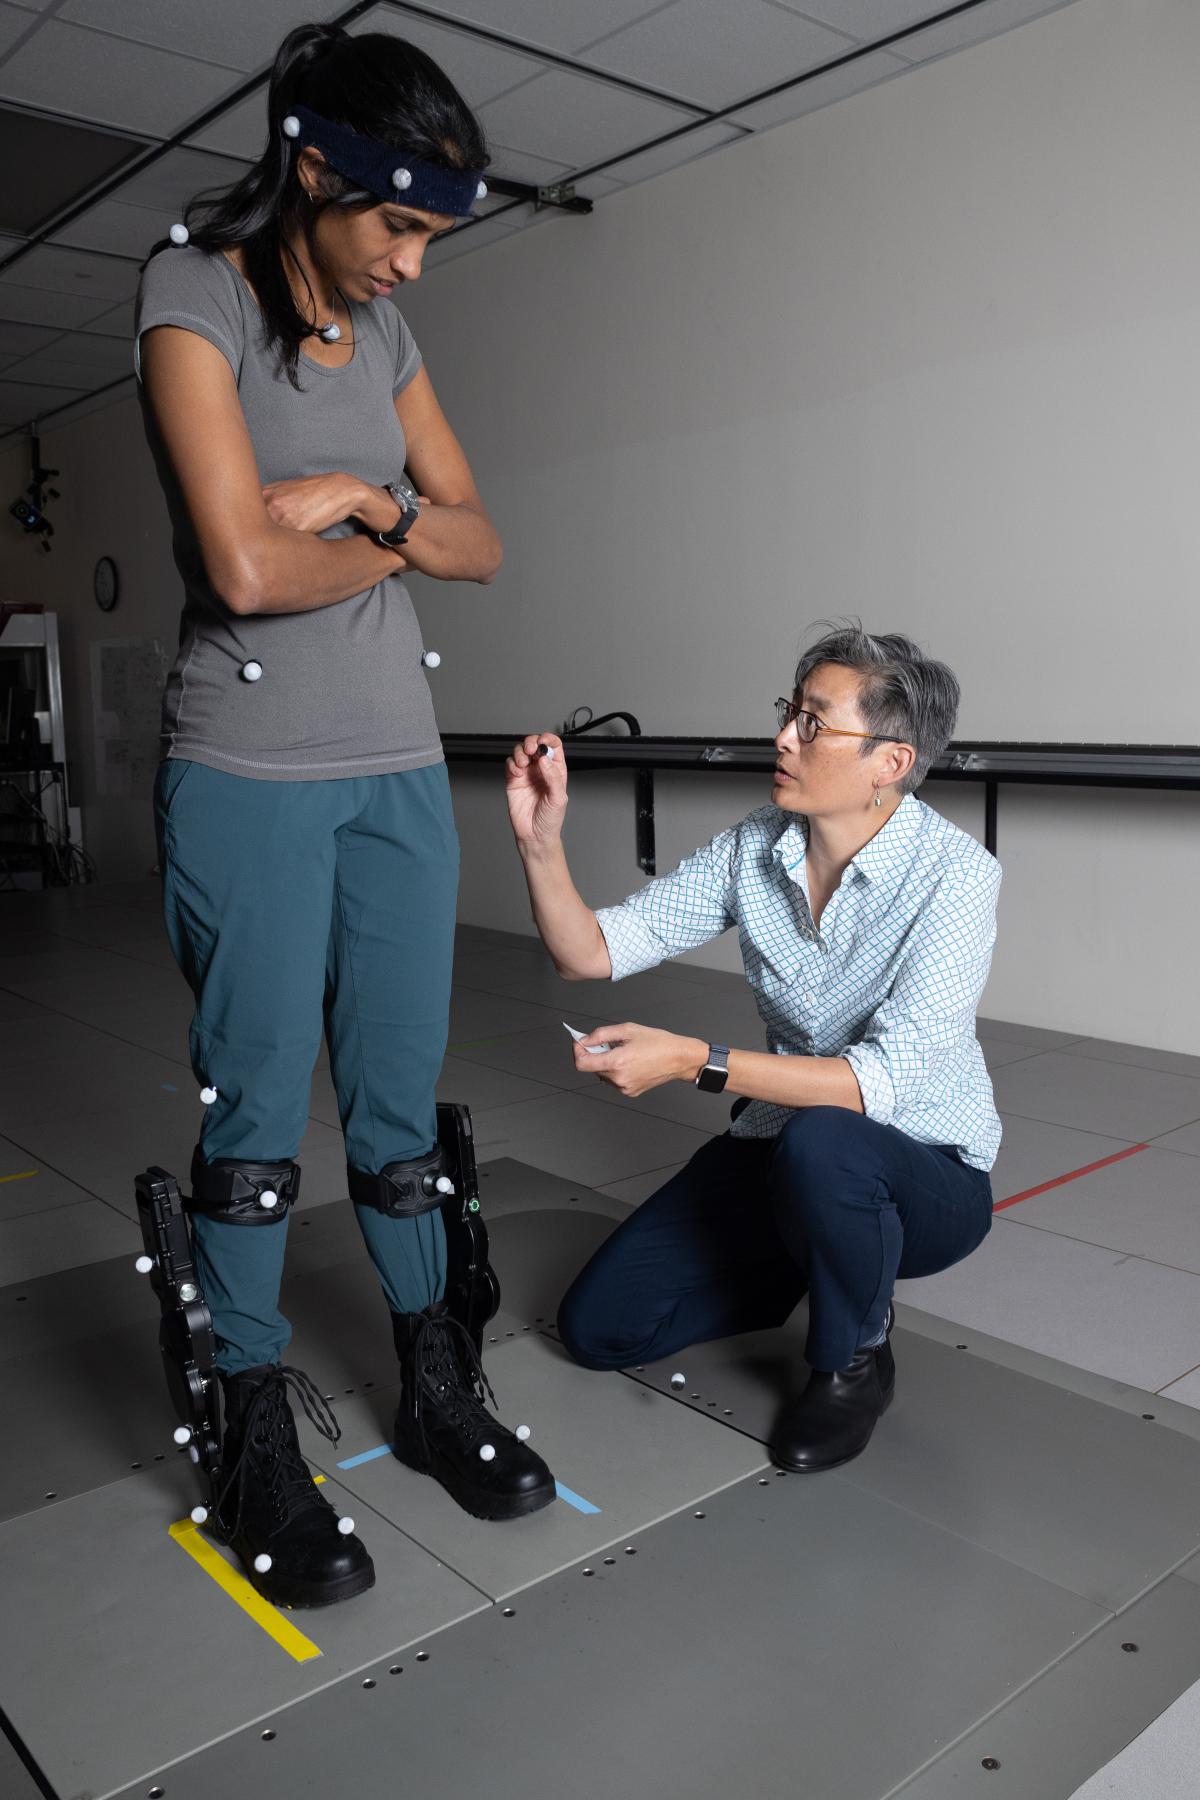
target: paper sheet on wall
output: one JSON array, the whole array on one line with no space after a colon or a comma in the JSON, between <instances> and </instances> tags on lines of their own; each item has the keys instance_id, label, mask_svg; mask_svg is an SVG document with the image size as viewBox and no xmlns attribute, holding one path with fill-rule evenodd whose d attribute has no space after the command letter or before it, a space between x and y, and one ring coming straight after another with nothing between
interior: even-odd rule
<instances>
[{"instance_id":1,"label":"paper sheet on wall","mask_svg":"<svg viewBox=\"0 0 1200 1800\"><path fill-rule=\"evenodd\" d=\"M94 641L91 646L91 673L93 706L96 792L99 797L139 797L150 793L160 756L160 713L168 661L158 638L125 638Z\"/></svg>"}]
</instances>

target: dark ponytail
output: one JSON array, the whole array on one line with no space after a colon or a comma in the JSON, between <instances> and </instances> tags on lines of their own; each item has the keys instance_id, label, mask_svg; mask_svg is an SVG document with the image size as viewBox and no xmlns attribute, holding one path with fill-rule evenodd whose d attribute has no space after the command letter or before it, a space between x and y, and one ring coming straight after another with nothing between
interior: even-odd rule
<instances>
[{"instance_id":1,"label":"dark ponytail","mask_svg":"<svg viewBox=\"0 0 1200 1800\"><path fill-rule=\"evenodd\" d=\"M488 163L487 145L474 114L436 63L416 47L386 33L352 36L336 26L312 24L298 27L284 39L275 57L267 97L267 140L260 158L242 179L228 189L195 197L183 213L191 244L210 252L240 245L246 277L259 301L269 344L277 348L281 365L296 386L300 345L312 332L312 323L297 309L288 277L286 241L299 229L309 235L317 215L328 205L365 210L382 203L328 167L322 173L322 197L310 205L296 176L296 143L283 135L282 121L299 102L328 119L439 167L483 169Z\"/></svg>"}]
</instances>

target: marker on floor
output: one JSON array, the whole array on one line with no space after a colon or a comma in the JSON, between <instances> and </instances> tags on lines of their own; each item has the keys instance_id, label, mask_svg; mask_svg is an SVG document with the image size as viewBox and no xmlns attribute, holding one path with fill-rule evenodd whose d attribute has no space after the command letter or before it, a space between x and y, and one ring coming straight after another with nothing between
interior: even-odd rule
<instances>
[{"instance_id":1,"label":"marker on floor","mask_svg":"<svg viewBox=\"0 0 1200 1800\"><path fill-rule=\"evenodd\" d=\"M293 1625L220 1555L190 1516L171 1525L168 1534L217 1584L224 1592L290 1656L298 1662L307 1662L323 1655L321 1649Z\"/></svg>"},{"instance_id":2,"label":"marker on floor","mask_svg":"<svg viewBox=\"0 0 1200 1800\"><path fill-rule=\"evenodd\" d=\"M993 1205L993 1214L1096 1171L1127 1159L1149 1148L1147 1143L1139 1143L1118 1152L998 1202Z\"/></svg>"},{"instance_id":3,"label":"marker on floor","mask_svg":"<svg viewBox=\"0 0 1200 1800\"><path fill-rule=\"evenodd\" d=\"M564 1501L582 1513L590 1515L599 1514L602 1509L575 1493L560 1482L556 1480L555 1484L557 1497Z\"/></svg>"}]
</instances>

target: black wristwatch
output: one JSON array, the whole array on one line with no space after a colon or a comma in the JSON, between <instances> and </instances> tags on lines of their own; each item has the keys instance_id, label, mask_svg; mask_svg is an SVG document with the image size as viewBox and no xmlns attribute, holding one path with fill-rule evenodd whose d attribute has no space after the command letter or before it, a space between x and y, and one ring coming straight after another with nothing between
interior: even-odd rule
<instances>
[{"instance_id":1,"label":"black wristwatch","mask_svg":"<svg viewBox=\"0 0 1200 1800\"><path fill-rule=\"evenodd\" d=\"M377 541L383 546L393 549L403 546L409 532L420 516L419 498L416 492L402 476L395 482L383 483L384 490L392 496L401 511L401 518L391 530L375 533Z\"/></svg>"},{"instance_id":2,"label":"black wristwatch","mask_svg":"<svg viewBox=\"0 0 1200 1800\"><path fill-rule=\"evenodd\" d=\"M695 1079L695 1085L705 1092L719 1093L723 1091L728 1079L728 1047L715 1044L709 1044L708 1060Z\"/></svg>"}]
</instances>

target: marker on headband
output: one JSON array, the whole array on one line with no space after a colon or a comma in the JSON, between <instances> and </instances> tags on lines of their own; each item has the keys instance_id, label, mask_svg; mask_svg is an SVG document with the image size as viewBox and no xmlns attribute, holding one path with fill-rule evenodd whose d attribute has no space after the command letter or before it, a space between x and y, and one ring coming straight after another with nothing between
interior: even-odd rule
<instances>
[{"instance_id":1,"label":"marker on headband","mask_svg":"<svg viewBox=\"0 0 1200 1800\"><path fill-rule=\"evenodd\" d=\"M398 202L425 211L457 217L469 217L474 204L488 193L478 171L444 168L415 159L390 146L366 137L322 117L304 105L298 105L281 121L284 135L319 150L334 170L384 201Z\"/></svg>"}]
</instances>

